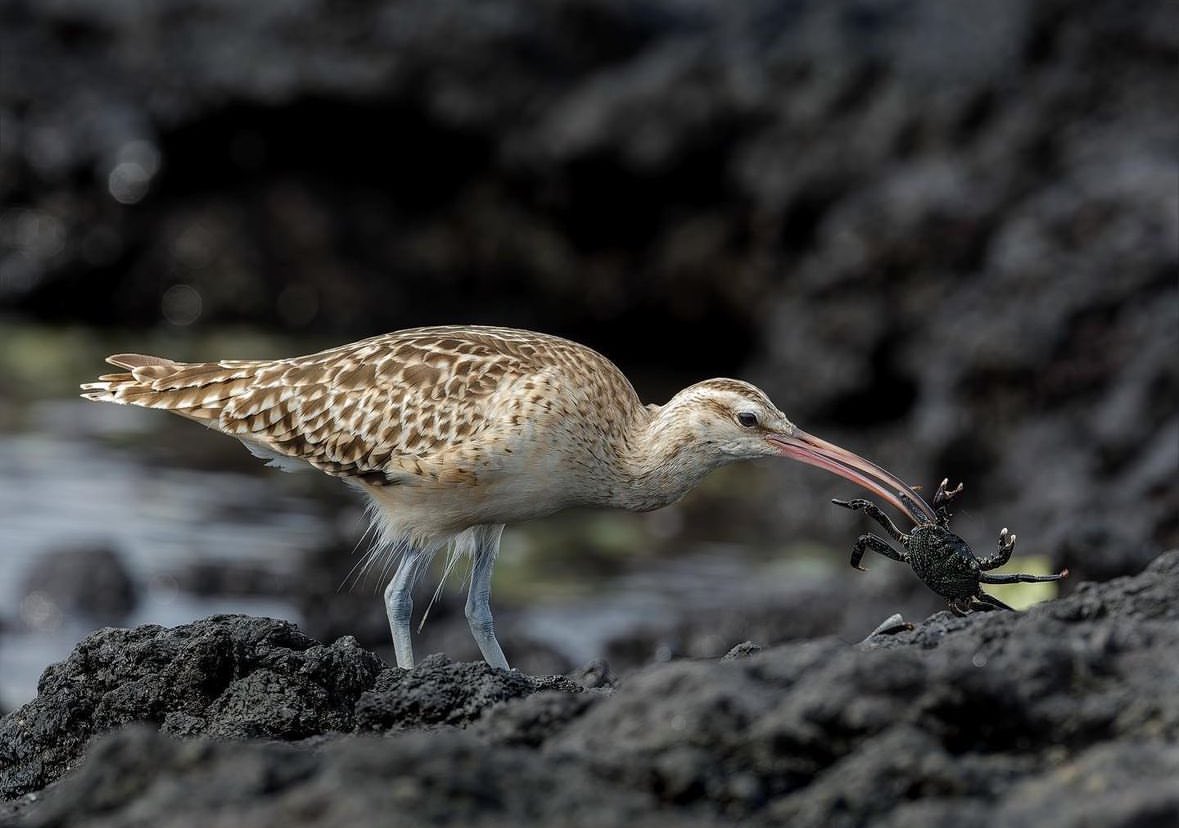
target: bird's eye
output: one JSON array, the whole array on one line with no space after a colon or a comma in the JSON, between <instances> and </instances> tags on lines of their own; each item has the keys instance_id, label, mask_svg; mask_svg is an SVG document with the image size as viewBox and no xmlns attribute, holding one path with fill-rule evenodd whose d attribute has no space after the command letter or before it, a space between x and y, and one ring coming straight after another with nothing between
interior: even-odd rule
<instances>
[{"instance_id":1,"label":"bird's eye","mask_svg":"<svg viewBox=\"0 0 1179 828\"><path fill-rule=\"evenodd\" d=\"M757 426L759 421L757 415L751 412L744 411L737 414L737 420L740 425L747 428L752 428Z\"/></svg>"}]
</instances>

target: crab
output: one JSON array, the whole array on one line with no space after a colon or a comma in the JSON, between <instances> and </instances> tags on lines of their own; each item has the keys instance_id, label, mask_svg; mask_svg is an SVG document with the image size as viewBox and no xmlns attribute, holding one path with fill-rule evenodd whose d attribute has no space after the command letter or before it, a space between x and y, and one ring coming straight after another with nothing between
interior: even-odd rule
<instances>
[{"instance_id":1,"label":"crab","mask_svg":"<svg viewBox=\"0 0 1179 828\"><path fill-rule=\"evenodd\" d=\"M1010 606L982 590L982 584L1058 581L1068 576L1068 570L1048 575L1035 575L1022 573L990 574L989 571L1008 563L1015 546L1016 536L1005 528L1000 532L997 550L994 554L978 557L964 540L949 530L949 502L964 490L961 483L952 489L948 487L948 479L943 479L933 498L933 512L917 495L902 491L897 494L910 513L921 518L909 534L900 531L879 507L866 499L832 500L834 504L863 513L881 525L890 536L905 548L899 552L877 534L865 534L857 539L850 558L851 565L862 571L861 561L865 552L869 549L894 560L909 564L917 576L933 591L947 599L950 609L959 616L977 610L1013 610ZM933 521L925 517L932 513Z\"/></svg>"}]
</instances>

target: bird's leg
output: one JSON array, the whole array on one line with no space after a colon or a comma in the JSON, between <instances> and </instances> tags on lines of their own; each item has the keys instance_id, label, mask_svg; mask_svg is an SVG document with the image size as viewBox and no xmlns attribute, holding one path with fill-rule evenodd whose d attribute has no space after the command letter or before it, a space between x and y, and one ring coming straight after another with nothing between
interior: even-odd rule
<instances>
[{"instance_id":1,"label":"bird's leg","mask_svg":"<svg viewBox=\"0 0 1179 828\"><path fill-rule=\"evenodd\" d=\"M485 660L490 666L507 671L510 667L495 635L490 600L492 574L499 548L503 524L476 527L469 531L473 532L472 567L471 582L465 608L465 612L471 632Z\"/></svg>"},{"instance_id":2,"label":"bird's leg","mask_svg":"<svg viewBox=\"0 0 1179 828\"><path fill-rule=\"evenodd\" d=\"M851 565L855 568L865 572L865 568L860 563L865 551L870 549L884 556L900 562L908 563L908 554L896 551L883 539L871 534L866 534L859 537L854 545L850 560Z\"/></svg>"},{"instance_id":3,"label":"bird's leg","mask_svg":"<svg viewBox=\"0 0 1179 828\"><path fill-rule=\"evenodd\" d=\"M421 549L408 547L402 556L393 578L387 586L384 594L388 618L393 639L395 654L398 667L408 670L414 666L414 660L412 646L412 614L413 604L412 591L417 579L417 571L430 560L430 555L425 554Z\"/></svg>"},{"instance_id":4,"label":"bird's leg","mask_svg":"<svg viewBox=\"0 0 1179 828\"><path fill-rule=\"evenodd\" d=\"M870 501L863 499L856 499L849 501L843 501L833 498L832 503L849 509L861 511L881 525L893 539L903 544L907 542L907 536L899 530L882 510ZM901 497L905 498L902 492Z\"/></svg>"}]
</instances>

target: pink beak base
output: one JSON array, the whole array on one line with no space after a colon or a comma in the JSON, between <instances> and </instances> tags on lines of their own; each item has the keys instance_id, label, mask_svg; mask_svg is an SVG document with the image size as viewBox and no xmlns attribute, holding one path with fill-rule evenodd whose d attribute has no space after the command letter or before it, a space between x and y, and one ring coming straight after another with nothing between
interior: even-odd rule
<instances>
[{"instance_id":1,"label":"pink beak base","mask_svg":"<svg viewBox=\"0 0 1179 828\"><path fill-rule=\"evenodd\" d=\"M779 448L783 456L826 470L849 480L879 496L894 506L916 523L926 523L936 520L936 513L917 493L914 489L890 473L868 460L840 447L795 428L791 436L773 435L767 438ZM911 506L900 499L898 492L903 492L912 502ZM919 513L913 511L914 506Z\"/></svg>"}]
</instances>

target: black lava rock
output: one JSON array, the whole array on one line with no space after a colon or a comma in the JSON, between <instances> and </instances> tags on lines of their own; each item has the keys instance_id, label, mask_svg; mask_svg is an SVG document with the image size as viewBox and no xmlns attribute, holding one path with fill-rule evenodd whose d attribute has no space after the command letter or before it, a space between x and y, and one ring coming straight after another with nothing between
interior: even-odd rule
<instances>
[{"instance_id":1,"label":"black lava rock","mask_svg":"<svg viewBox=\"0 0 1179 828\"><path fill-rule=\"evenodd\" d=\"M433 725L465 725L477 718L483 710L494 703L522 697L537 691L538 683L517 671L505 672L491 667L484 662L453 663L441 654L425 658L412 670L388 669L380 673L371 689L363 694L355 707L357 730L380 730L414 728ZM565 692L578 692L582 689L570 680L560 684Z\"/></svg>"},{"instance_id":2,"label":"black lava rock","mask_svg":"<svg viewBox=\"0 0 1179 828\"><path fill-rule=\"evenodd\" d=\"M353 825L400 813L431 824L710 825L943 825L978 826L1169 825L1179 818L1179 697L1167 690L1179 682L1179 549L1161 556L1139 575L1080 585L1073 594L1021 613L937 614L914 629L853 644L829 638L786 644L737 658L663 663L625 677L614 689L586 690L569 678L536 679L432 656L411 671L386 669L346 639L325 648L277 621L222 616L173 630L102 631L84 641L67 661L48 670L39 697L0 722L0 785L9 801L0 811L29 825ZM175 790L192 791L178 806Z\"/></svg>"},{"instance_id":3,"label":"black lava rock","mask_svg":"<svg viewBox=\"0 0 1179 828\"><path fill-rule=\"evenodd\" d=\"M84 639L64 662L50 666L40 679L37 698L0 720L0 796L10 797L43 787L75 763L91 736L131 722L146 721L176 735L239 738L297 739L332 731L352 730L354 703L372 684L382 666L379 660L346 637L326 646L307 638L288 622L240 616L219 616L171 629L147 625L130 630L103 628Z\"/></svg>"}]
</instances>

